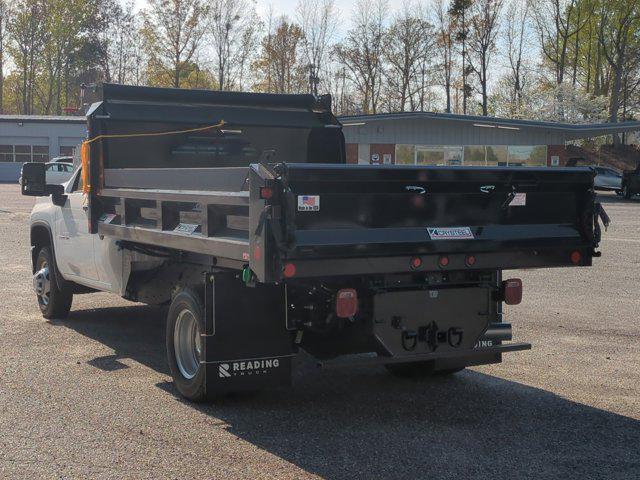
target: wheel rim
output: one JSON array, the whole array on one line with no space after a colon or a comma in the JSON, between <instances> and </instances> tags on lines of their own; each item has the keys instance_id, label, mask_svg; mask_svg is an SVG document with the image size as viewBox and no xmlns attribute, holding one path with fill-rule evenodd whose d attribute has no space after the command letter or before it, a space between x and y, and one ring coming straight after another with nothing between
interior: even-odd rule
<instances>
[{"instance_id":1,"label":"wheel rim","mask_svg":"<svg viewBox=\"0 0 640 480\"><path fill-rule=\"evenodd\" d=\"M201 355L201 342L199 325L197 319L190 310L184 309L179 314L176 321L174 329L174 347L176 360L178 368L183 377L187 379L192 379L197 373Z\"/></svg>"},{"instance_id":2,"label":"wheel rim","mask_svg":"<svg viewBox=\"0 0 640 480\"><path fill-rule=\"evenodd\" d=\"M46 261L43 261L40 265L40 269L33 276L33 288L38 298L39 302L45 306L49 305L51 289L50 274L48 265Z\"/></svg>"}]
</instances>

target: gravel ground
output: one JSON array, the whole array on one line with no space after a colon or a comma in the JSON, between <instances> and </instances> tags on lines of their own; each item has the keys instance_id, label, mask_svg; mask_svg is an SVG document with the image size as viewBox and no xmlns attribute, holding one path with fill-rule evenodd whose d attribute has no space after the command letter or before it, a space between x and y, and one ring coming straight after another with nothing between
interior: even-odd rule
<instances>
[{"instance_id":1,"label":"gravel ground","mask_svg":"<svg viewBox=\"0 0 640 480\"><path fill-rule=\"evenodd\" d=\"M0 418L0 478L228 479L375 478L640 478L640 201L622 201L612 195L602 196L613 222L602 246L603 254L593 268L518 272L526 285L523 303L506 311L517 341L532 341L533 351L506 354L504 364L473 368L452 377L423 380L399 380L379 368L313 371L296 379L294 387L226 399L214 405L198 406L179 400L171 383L164 357L162 311L104 294L76 296L72 313L67 320L46 322L40 315L30 284L28 216L33 200L20 196L16 185L0 185Z\"/></svg>"}]
</instances>

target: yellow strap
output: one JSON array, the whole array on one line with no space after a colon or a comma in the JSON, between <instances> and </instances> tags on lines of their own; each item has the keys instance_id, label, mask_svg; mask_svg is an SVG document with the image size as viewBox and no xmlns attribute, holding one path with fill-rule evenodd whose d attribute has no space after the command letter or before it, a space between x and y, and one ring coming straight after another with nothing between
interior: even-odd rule
<instances>
[{"instance_id":1,"label":"yellow strap","mask_svg":"<svg viewBox=\"0 0 640 480\"><path fill-rule=\"evenodd\" d=\"M190 129L161 132L140 133L128 134L107 134L99 135L91 139L85 140L82 144L90 144L98 140L103 139L122 138L145 137L160 136L173 135L187 133L199 132L221 127L225 125L225 121L221 120L218 124L200 127Z\"/></svg>"},{"instance_id":2,"label":"yellow strap","mask_svg":"<svg viewBox=\"0 0 640 480\"><path fill-rule=\"evenodd\" d=\"M221 120L218 124L183 130L168 131L162 132L139 133L127 134L103 134L84 141L81 146L81 152L83 184L83 193L88 194L91 190L91 186L89 182L89 172L90 166L89 149L89 145L97 140L106 139L132 138L139 137L148 137L174 135L188 133L199 132L219 128L225 125L225 121Z\"/></svg>"}]
</instances>

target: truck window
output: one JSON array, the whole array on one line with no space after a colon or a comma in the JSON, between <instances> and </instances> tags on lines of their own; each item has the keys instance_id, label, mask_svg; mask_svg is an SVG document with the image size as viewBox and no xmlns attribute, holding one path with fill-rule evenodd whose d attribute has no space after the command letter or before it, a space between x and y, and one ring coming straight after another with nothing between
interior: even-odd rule
<instances>
[{"instance_id":1,"label":"truck window","mask_svg":"<svg viewBox=\"0 0 640 480\"><path fill-rule=\"evenodd\" d=\"M82 168L81 167L78 169L78 173L75 179L73 187L71 191L72 193L75 192L80 191L84 188L83 187Z\"/></svg>"}]
</instances>

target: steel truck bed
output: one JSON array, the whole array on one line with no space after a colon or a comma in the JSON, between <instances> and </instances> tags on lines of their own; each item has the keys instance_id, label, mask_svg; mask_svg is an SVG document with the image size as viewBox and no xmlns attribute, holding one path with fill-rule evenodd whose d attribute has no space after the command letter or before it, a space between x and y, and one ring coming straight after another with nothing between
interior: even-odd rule
<instances>
[{"instance_id":1,"label":"steel truck bed","mask_svg":"<svg viewBox=\"0 0 640 480\"><path fill-rule=\"evenodd\" d=\"M82 286L112 291L134 301L167 305L167 359L178 392L197 402L227 392L288 384L292 379L293 357L302 349L326 366L341 366L346 360L384 365L393 372L455 372L467 366L501 362L502 353L528 349L528 343L512 342L511 325L503 320L502 304L516 305L522 300L522 280L502 278L503 269L590 266L600 239L599 218L607 219L595 199L591 169L491 168L347 165L341 126L331 112L330 98L144 88L104 85L88 114L88 140L82 145L82 178L77 172L72 183L49 191L42 164L25 164L23 193L42 196L52 193L51 215L65 218L64 230L49 236L33 225L34 286L41 294L54 292L55 308L41 300L39 304L46 315L68 312L73 294L83 292ZM83 282L70 266L96 266L94 280ZM49 238L64 239L66 248L50 250ZM57 272L58 263L66 269L67 278ZM50 265L57 288L51 289Z\"/></svg>"},{"instance_id":2,"label":"steel truck bed","mask_svg":"<svg viewBox=\"0 0 640 480\"><path fill-rule=\"evenodd\" d=\"M599 237L593 189L593 172L588 169L366 166L344 164L344 141L338 123L330 111L330 101L313 97L151 89L104 85L99 102L88 113L89 137L98 140L90 145L89 180L94 187L90 200L92 231L134 242L213 256L218 264L242 270L246 265L260 282L282 281L287 264L297 278L391 273L418 270L475 270L590 265Z\"/></svg>"}]
</instances>

